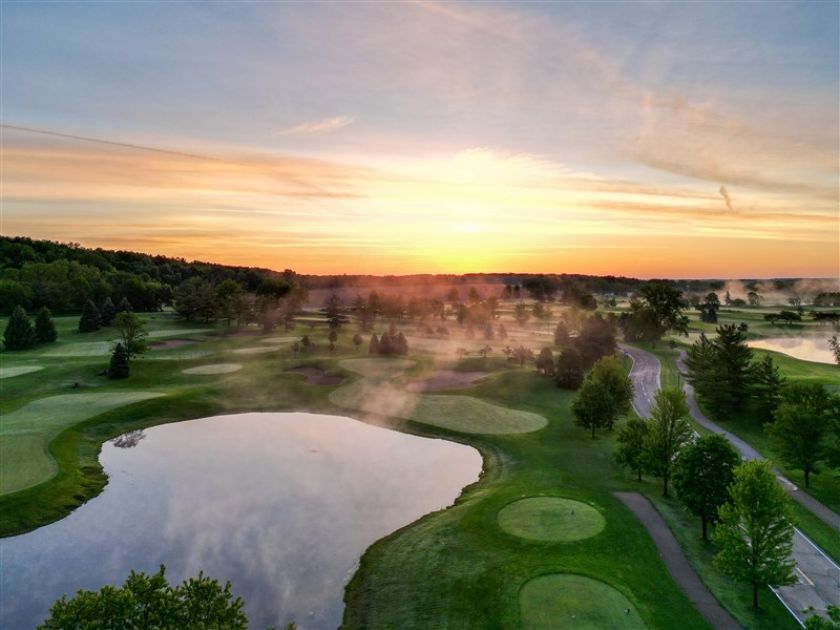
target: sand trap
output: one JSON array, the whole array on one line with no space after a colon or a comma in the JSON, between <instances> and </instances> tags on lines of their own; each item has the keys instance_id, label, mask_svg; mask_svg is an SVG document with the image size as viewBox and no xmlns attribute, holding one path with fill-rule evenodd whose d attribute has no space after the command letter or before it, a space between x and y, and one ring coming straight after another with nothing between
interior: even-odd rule
<instances>
[{"instance_id":1,"label":"sand trap","mask_svg":"<svg viewBox=\"0 0 840 630\"><path fill-rule=\"evenodd\" d=\"M328 385L335 385L339 384L344 380L343 377L334 375L327 375L322 369L314 367L297 367L289 370L287 372L304 375L307 384Z\"/></svg>"},{"instance_id":2,"label":"sand trap","mask_svg":"<svg viewBox=\"0 0 840 630\"><path fill-rule=\"evenodd\" d=\"M370 378L388 378L397 376L406 370L415 365L414 361L408 359L396 358L356 358L342 360L339 365L344 368Z\"/></svg>"},{"instance_id":3,"label":"sand trap","mask_svg":"<svg viewBox=\"0 0 840 630\"><path fill-rule=\"evenodd\" d=\"M614 587L595 579L573 574L550 574L531 579L520 589L519 598L522 626L527 630L562 628L573 628L577 630L597 630L607 628L614 630L631 630L647 628L645 624L630 600Z\"/></svg>"},{"instance_id":4,"label":"sand trap","mask_svg":"<svg viewBox=\"0 0 840 630\"><path fill-rule=\"evenodd\" d=\"M591 537L602 531L606 524L605 519L598 510L591 505L574 500L556 497L532 497L515 501L502 508L498 514L499 525L507 533L524 539L548 542L567 542L576 541Z\"/></svg>"},{"instance_id":5,"label":"sand trap","mask_svg":"<svg viewBox=\"0 0 840 630\"><path fill-rule=\"evenodd\" d=\"M233 353L246 355L267 353L276 351L278 349L276 347L268 346L257 346L255 347L250 347L240 348L232 350Z\"/></svg>"},{"instance_id":6,"label":"sand trap","mask_svg":"<svg viewBox=\"0 0 840 630\"><path fill-rule=\"evenodd\" d=\"M219 364L212 364L190 368L182 370L182 373L193 375L208 375L225 374L235 372L242 368L242 364L224 363Z\"/></svg>"},{"instance_id":7,"label":"sand trap","mask_svg":"<svg viewBox=\"0 0 840 630\"><path fill-rule=\"evenodd\" d=\"M441 369L434 372L430 378L422 380L411 382L406 385L405 389L414 392L420 392L454 390L472 387L476 381L488 375L488 373L480 371L458 371L445 369Z\"/></svg>"},{"instance_id":8,"label":"sand trap","mask_svg":"<svg viewBox=\"0 0 840 630\"><path fill-rule=\"evenodd\" d=\"M20 366L0 367L0 379L10 378L38 371L44 369L43 366L33 365L28 366Z\"/></svg>"},{"instance_id":9,"label":"sand trap","mask_svg":"<svg viewBox=\"0 0 840 630\"><path fill-rule=\"evenodd\" d=\"M161 350L172 349L196 343L196 340L180 339L169 339L164 341L149 344L149 348L155 350Z\"/></svg>"}]
</instances>

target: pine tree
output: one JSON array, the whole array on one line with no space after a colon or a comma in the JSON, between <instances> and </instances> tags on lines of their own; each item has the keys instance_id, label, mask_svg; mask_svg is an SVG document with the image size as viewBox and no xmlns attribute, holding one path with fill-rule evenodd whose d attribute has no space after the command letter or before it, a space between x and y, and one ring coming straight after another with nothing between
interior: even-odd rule
<instances>
[{"instance_id":1,"label":"pine tree","mask_svg":"<svg viewBox=\"0 0 840 630\"><path fill-rule=\"evenodd\" d=\"M117 312L134 312L131 304L126 297L123 297L117 306Z\"/></svg>"},{"instance_id":2,"label":"pine tree","mask_svg":"<svg viewBox=\"0 0 840 630\"><path fill-rule=\"evenodd\" d=\"M785 379L780 373L771 356L767 355L753 366L753 379L752 394L757 404L759 418L763 422L768 422L772 420L774 412L780 401L782 388L785 384Z\"/></svg>"},{"instance_id":3,"label":"pine tree","mask_svg":"<svg viewBox=\"0 0 840 630\"><path fill-rule=\"evenodd\" d=\"M107 327L111 325L117 313L117 309L110 297L107 297L103 303L100 312L100 321L102 326Z\"/></svg>"},{"instance_id":4,"label":"pine tree","mask_svg":"<svg viewBox=\"0 0 840 630\"><path fill-rule=\"evenodd\" d=\"M4 332L4 342L7 350L22 350L30 348L35 344L35 334L30 321L24 309L20 306L16 306L10 317Z\"/></svg>"},{"instance_id":5,"label":"pine tree","mask_svg":"<svg viewBox=\"0 0 840 630\"><path fill-rule=\"evenodd\" d=\"M52 319L50 310L45 305L38 311L35 322L35 338L38 343L51 343L56 341L58 335L54 323Z\"/></svg>"},{"instance_id":6,"label":"pine tree","mask_svg":"<svg viewBox=\"0 0 840 630\"><path fill-rule=\"evenodd\" d=\"M85 333L99 330L100 326L100 320L99 313L95 305L92 301L88 300L85 305L80 319L78 329L80 333Z\"/></svg>"},{"instance_id":7,"label":"pine tree","mask_svg":"<svg viewBox=\"0 0 840 630\"><path fill-rule=\"evenodd\" d=\"M124 346L121 342L116 344L112 353L108 370L108 377L112 379L121 379L129 377L129 356Z\"/></svg>"}]
</instances>

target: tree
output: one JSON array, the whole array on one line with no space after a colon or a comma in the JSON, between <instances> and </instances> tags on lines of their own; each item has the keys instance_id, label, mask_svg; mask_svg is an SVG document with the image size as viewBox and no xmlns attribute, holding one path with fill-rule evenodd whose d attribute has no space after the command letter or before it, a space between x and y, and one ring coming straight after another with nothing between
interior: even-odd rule
<instances>
[{"instance_id":1,"label":"tree","mask_svg":"<svg viewBox=\"0 0 840 630\"><path fill-rule=\"evenodd\" d=\"M125 347L122 342L118 342L113 349L108 369L108 377L112 379L123 379L128 377L130 372L129 359L129 355Z\"/></svg>"},{"instance_id":2,"label":"tree","mask_svg":"<svg viewBox=\"0 0 840 630\"><path fill-rule=\"evenodd\" d=\"M622 361L613 355L603 357L596 362L587 378L599 381L604 385L609 395L611 406L610 412L605 420L605 426L610 431L617 419L630 411L633 397L633 384L626 372Z\"/></svg>"},{"instance_id":3,"label":"tree","mask_svg":"<svg viewBox=\"0 0 840 630\"><path fill-rule=\"evenodd\" d=\"M641 287L638 298L631 300L631 311L629 317L625 319L625 335L629 335L631 340L639 340L658 341L667 330L687 334L688 319L682 312L687 306L681 291L664 282L653 282Z\"/></svg>"},{"instance_id":4,"label":"tree","mask_svg":"<svg viewBox=\"0 0 840 630\"><path fill-rule=\"evenodd\" d=\"M582 384L572 405L572 409L575 416L575 425L590 429L592 438L595 438L595 429L605 426L608 417L612 409L612 403L610 399L610 394L605 385L599 381L587 377Z\"/></svg>"},{"instance_id":5,"label":"tree","mask_svg":"<svg viewBox=\"0 0 840 630\"><path fill-rule=\"evenodd\" d=\"M718 511L728 498L728 487L733 481L735 469L741 461L740 456L724 436L712 434L703 437L685 447L680 453L675 464L673 476L674 485L678 498L690 511L701 519L703 540L707 540L707 524L716 522Z\"/></svg>"},{"instance_id":6,"label":"tree","mask_svg":"<svg viewBox=\"0 0 840 630\"><path fill-rule=\"evenodd\" d=\"M105 298L105 299L100 310L100 322L103 327L107 327L111 325L117 313L117 309L112 301L110 296Z\"/></svg>"},{"instance_id":7,"label":"tree","mask_svg":"<svg viewBox=\"0 0 840 630\"><path fill-rule=\"evenodd\" d=\"M207 281L198 277L193 277L180 284L174 292L174 303L177 314L186 321L192 321L196 319L201 319L207 322L216 317L217 295L212 285Z\"/></svg>"},{"instance_id":8,"label":"tree","mask_svg":"<svg viewBox=\"0 0 840 630\"><path fill-rule=\"evenodd\" d=\"M123 297L117 306L117 313L126 312L133 312L133 308L132 305L126 297Z\"/></svg>"},{"instance_id":9,"label":"tree","mask_svg":"<svg viewBox=\"0 0 840 630\"><path fill-rule=\"evenodd\" d=\"M85 304L79 321L78 330L81 333L93 332L99 330L100 326L100 320L99 313L94 303L89 299Z\"/></svg>"},{"instance_id":10,"label":"tree","mask_svg":"<svg viewBox=\"0 0 840 630\"><path fill-rule=\"evenodd\" d=\"M555 371L555 365L552 352L550 348L545 347L540 352L536 360L536 365L537 369L542 371L545 376L553 375Z\"/></svg>"},{"instance_id":11,"label":"tree","mask_svg":"<svg viewBox=\"0 0 840 630\"><path fill-rule=\"evenodd\" d=\"M692 345L687 354L686 365L688 370L687 379L694 387L699 398L708 404L711 414L722 416L740 411L751 397L754 378L754 369L752 365L753 351L746 343L747 328L745 324L738 325L722 325L717 328L717 337L711 342L703 335Z\"/></svg>"},{"instance_id":12,"label":"tree","mask_svg":"<svg viewBox=\"0 0 840 630\"><path fill-rule=\"evenodd\" d=\"M16 306L12 312L4 332L4 343L6 349L14 351L27 349L32 347L36 340L35 334L28 316L21 306Z\"/></svg>"},{"instance_id":13,"label":"tree","mask_svg":"<svg viewBox=\"0 0 840 630\"><path fill-rule=\"evenodd\" d=\"M530 318L530 314L528 311L527 307L524 303L520 302L515 306L514 315L515 319L520 326L524 326Z\"/></svg>"},{"instance_id":14,"label":"tree","mask_svg":"<svg viewBox=\"0 0 840 630\"><path fill-rule=\"evenodd\" d=\"M784 390L782 401L774 413L775 421L767 427L773 441L776 453L788 466L795 467L803 472L806 489L810 484L810 475L819 471L818 464L826 454L826 443L831 425L831 418L836 414L840 414L840 398L830 395L822 385L814 383L795 383Z\"/></svg>"},{"instance_id":15,"label":"tree","mask_svg":"<svg viewBox=\"0 0 840 630\"><path fill-rule=\"evenodd\" d=\"M707 323L717 323L718 319L717 313L720 307L720 303L717 294L714 292L709 292L705 298L705 302L698 304L697 308L700 310L700 320Z\"/></svg>"},{"instance_id":16,"label":"tree","mask_svg":"<svg viewBox=\"0 0 840 630\"><path fill-rule=\"evenodd\" d=\"M51 343L56 341L58 336L54 323L52 319L50 310L44 305L37 313L35 321L35 340L39 343Z\"/></svg>"},{"instance_id":17,"label":"tree","mask_svg":"<svg viewBox=\"0 0 840 630\"><path fill-rule=\"evenodd\" d=\"M597 313L583 320L578 337L574 340L574 344L580 354L585 368L592 367L600 357L612 355L616 349L615 326L613 320L609 318L605 319Z\"/></svg>"},{"instance_id":18,"label":"tree","mask_svg":"<svg viewBox=\"0 0 840 630\"><path fill-rule=\"evenodd\" d=\"M767 355L760 361L753 365L753 372L752 395L756 401L758 416L762 422L768 422L772 420L774 411L779 403L782 390L785 384L785 379L781 375L778 367L774 363L771 355Z\"/></svg>"},{"instance_id":19,"label":"tree","mask_svg":"<svg viewBox=\"0 0 840 630\"><path fill-rule=\"evenodd\" d=\"M369 354L374 355L379 354L379 340L376 334L377 333L373 333L370 340L369 345Z\"/></svg>"},{"instance_id":20,"label":"tree","mask_svg":"<svg viewBox=\"0 0 840 630\"><path fill-rule=\"evenodd\" d=\"M165 577L165 567L161 565L160 570L152 575L132 571L121 588L107 585L96 592L80 590L73 598L62 597L51 606L49 618L39 626L38 630L62 630L68 628L142 628L150 630L159 630L171 628L223 628L227 630L246 630L248 621L243 609L243 599L233 597L230 581L223 585L200 572L198 576L187 579L180 585L171 587Z\"/></svg>"},{"instance_id":21,"label":"tree","mask_svg":"<svg viewBox=\"0 0 840 630\"><path fill-rule=\"evenodd\" d=\"M215 294L216 311L217 315L226 320L227 327L230 327L233 320L237 315L237 310L240 296L243 292L241 285L234 280L228 279L219 284L215 290Z\"/></svg>"},{"instance_id":22,"label":"tree","mask_svg":"<svg viewBox=\"0 0 840 630\"><path fill-rule=\"evenodd\" d=\"M668 486L673 470L676 457L692 436L692 430L686 419L688 408L684 392L676 388L663 388L656 393L654 405L651 411L650 428L645 445L646 468L650 473L663 479L663 495L668 497Z\"/></svg>"},{"instance_id":23,"label":"tree","mask_svg":"<svg viewBox=\"0 0 840 630\"><path fill-rule=\"evenodd\" d=\"M788 498L767 461L752 460L742 463L734 472L734 481L729 489L730 500L721 507L718 514L719 521L711 540L721 548L713 561L716 566L735 580L751 584L753 592L753 608L759 609L758 589L768 585L785 585L795 582L792 572L795 563L791 559L793 528L791 522L792 514Z\"/></svg>"},{"instance_id":24,"label":"tree","mask_svg":"<svg viewBox=\"0 0 840 630\"><path fill-rule=\"evenodd\" d=\"M828 343L834 357L836 363L840 366L840 341L838 341L838 337L835 335L828 339Z\"/></svg>"},{"instance_id":25,"label":"tree","mask_svg":"<svg viewBox=\"0 0 840 630\"><path fill-rule=\"evenodd\" d=\"M358 333L357 333L353 335L352 341L354 345L357 349L362 345L363 341L363 340L362 336Z\"/></svg>"},{"instance_id":26,"label":"tree","mask_svg":"<svg viewBox=\"0 0 840 630\"><path fill-rule=\"evenodd\" d=\"M335 344L338 338L337 330L331 329L328 336L329 343L329 347L330 351L335 351Z\"/></svg>"},{"instance_id":27,"label":"tree","mask_svg":"<svg viewBox=\"0 0 840 630\"><path fill-rule=\"evenodd\" d=\"M618 447L614 455L615 462L637 474L637 479L641 482L645 464L645 440L649 431L648 423L640 418L633 417L623 424L617 436Z\"/></svg>"},{"instance_id":28,"label":"tree","mask_svg":"<svg viewBox=\"0 0 840 630\"><path fill-rule=\"evenodd\" d=\"M534 355L533 351L521 345L513 351L513 355L518 362L520 367L523 367L525 363L534 359Z\"/></svg>"},{"instance_id":29,"label":"tree","mask_svg":"<svg viewBox=\"0 0 840 630\"><path fill-rule=\"evenodd\" d=\"M827 608L828 619L815 614L808 617L805 621L805 630L840 630L840 607L829 605Z\"/></svg>"},{"instance_id":30,"label":"tree","mask_svg":"<svg viewBox=\"0 0 840 630\"><path fill-rule=\"evenodd\" d=\"M139 316L132 312L119 312L114 320L114 325L121 340L129 359L146 352L146 341L147 333Z\"/></svg>"},{"instance_id":31,"label":"tree","mask_svg":"<svg viewBox=\"0 0 840 630\"><path fill-rule=\"evenodd\" d=\"M582 358L577 348L573 345L563 350L557 358L555 370L555 379L558 387L565 389L578 389L583 382L585 374Z\"/></svg>"},{"instance_id":32,"label":"tree","mask_svg":"<svg viewBox=\"0 0 840 630\"><path fill-rule=\"evenodd\" d=\"M564 348L568 345L570 338L568 328L563 322L559 322L555 328L554 333L554 343L556 347L560 348Z\"/></svg>"},{"instance_id":33,"label":"tree","mask_svg":"<svg viewBox=\"0 0 840 630\"><path fill-rule=\"evenodd\" d=\"M760 303L763 298L758 292L754 291L749 291L747 294L747 299L750 306L755 307L760 306Z\"/></svg>"}]
</instances>

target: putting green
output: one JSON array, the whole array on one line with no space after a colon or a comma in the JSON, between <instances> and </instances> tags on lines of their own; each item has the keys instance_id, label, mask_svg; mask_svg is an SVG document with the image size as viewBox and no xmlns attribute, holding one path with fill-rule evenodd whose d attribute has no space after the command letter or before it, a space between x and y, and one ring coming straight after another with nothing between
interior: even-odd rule
<instances>
[{"instance_id":1,"label":"putting green","mask_svg":"<svg viewBox=\"0 0 840 630\"><path fill-rule=\"evenodd\" d=\"M558 497L532 497L515 501L504 507L498 514L499 525L507 533L525 539L550 542L567 542L581 540L598 534L606 525L605 519L597 509L585 503Z\"/></svg>"},{"instance_id":2,"label":"putting green","mask_svg":"<svg viewBox=\"0 0 840 630\"><path fill-rule=\"evenodd\" d=\"M386 382L363 379L329 393L329 398L336 405L373 414L404 418L465 433L494 434L525 433L543 428L548 423L544 417L533 413L509 409L466 396L418 395L403 391Z\"/></svg>"},{"instance_id":3,"label":"putting green","mask_svg":"<svg viewBox=\"0 0 840 630\"><path fill-rule=\"evenodd\" d=\"M95 342L86 342L72 343L56 347L45 352L43 356L52 357L82 357L105 356L111 353L112 343L108 341L99 341Z\"/></svg>"},{"instance_id":4,"label":"putting green","mask_svg":"<svg viewBox=\"0 0 840 630\"><path fill-rule=\"evenodd\" d=\"M406 370L415 365L414 361L408 359L394 358L356 358L339 361L340 366L369 378L387 378L396 377Z\"/></svg>"},{"instance_id":5,"label":"putting green","mask_svg":"<svg viewBox=\"0 0 840 630\"><path fill-rule=\"evenodd\" d=\"M629 630L642 629L646 627L632 603L618 590L601 581L574 574L554 574L537 577L527 582L520 591L519 598L522 627L528 630L546 630L558 628L573 628L577 630L599 630L607 628L611 630Z\"/></svg>"},{"instance_id":6,"label":"putting green","mask_svg":"<svg viewBox=\"0 0 840 630\"><path fill-rule=\"evenodd\" d=\"M182 370L183 374L196 375L206 375L225 374L235 372L242 368L242 364L224 363L219 364L213 364L195 367Z\"/></svg>"},{"instance_id":7,"label":"putting green","mask_svg":"<svg viewBox=\"0 0 840 630\"><path fill-rule=\"evenodd\" d=\"M16 491L47 480L55 473L55 462L46 450L47 444L63 430L97 415L118 407L161 396L160 392L133 392L85 393L53 396L33 401L21 408L0 417L0 438L2 442L2 456L0 460L0 486L3 494Z\"/></svg>"},{"instance_id":8,"label":"putting green","mask_svg":"<svg viewBox=\"0 0 840 630\"><path fill-rule=\"evenodd\" d=\"M43 369L43 366L33 365L28 366L18 366L0 367L0 379L10 378L38 371Z\"/></svg>"}]
</instances>

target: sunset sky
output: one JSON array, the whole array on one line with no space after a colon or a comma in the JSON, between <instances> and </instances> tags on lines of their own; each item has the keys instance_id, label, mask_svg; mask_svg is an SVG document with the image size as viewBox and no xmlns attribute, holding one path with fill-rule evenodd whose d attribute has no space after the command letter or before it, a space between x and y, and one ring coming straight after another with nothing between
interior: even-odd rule
<instances>
[{"instance_id":1,"label":"sunset sky","mask_svg":"<svg viewBox=\"0 0 840 630\"><path fill-rule=\"evenodd\" d=\"M840 6L839 2L545 3L325 3L2 2L2 233L312 273L556 272L681 277L839 276L840 220L838 209Z\"/></svg>"}]
</instances>

